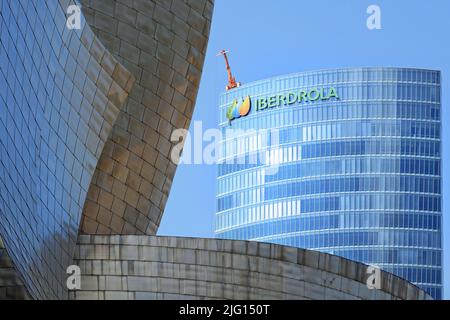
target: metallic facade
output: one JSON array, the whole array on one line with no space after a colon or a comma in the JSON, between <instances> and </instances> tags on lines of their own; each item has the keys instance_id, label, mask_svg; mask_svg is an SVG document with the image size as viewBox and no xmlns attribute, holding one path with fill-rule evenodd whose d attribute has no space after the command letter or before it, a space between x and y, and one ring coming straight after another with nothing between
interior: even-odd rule
<instances>
[{"instance_id":1,"label":"metallic facade","mask_svg":"<svg viewBox=\"0 0 450 320\"><path fill-rule=\"evenodd\" d=\"M335 254L354 260L377 265L386 270L415 283L436 298L442 298L442 261L441 136L440 72L436 71L400 68L354 68L300 73L254 82L229 91L221 96L219 112L220 126L224 134L228 128L245 130L254 129L276 129L280 140L270 148L276 148L278 169L275 174L266 174L267 164L249 162L249 152L238 155L239 150L250 150L254 136L251 132L236 139L236 147L227 147L230 141L223 140L224 156L218 169L216 231L220 238L249 239L313 249ZM305 90L331 87L336 89L338 99L318 100L279 106L257 111L259 99ZM252 110L246 117L227 117L227 112L235 99L239 100L251 96ZM232 164L225 161L229 158L246 159L246 162Z\"/></svg>"},{"instance_id":2,"label":"metallic facade","mask_svg":"<svg viewBox=\"0 0 450 320\"><path fill-rule=\"evenodd\" d=\"M67 295L65 286L66 268L71 264L84 202L95 167L114 123L133 83L133 78L102 45L85 23L81 30L66 29L66 9L70 1L12 1L1 0L0 5L0 228L0 233L8 252L30 293L35 298L61 298Z\"/></svg>"},{"instance_id":3,"label":"metallic facade","mask_svg":"<svg viewBox=\"0 0 450 320\"><path fill-rule=\"evenodd\" d=\"M95 234L156 234L168 196L177 166L169 159L172 145L170 137L174 129L188 128L192 115L205 54L212 13L212 2L205 0L179 1L116 1L111 5L102 0L82 0L83 10L87 21L107 48L136 77L136 82L132 89L127 103L114 125L112 135L102 153L88 195L83 214L82 233Z\"/></svg>"},{"instance_id":4,"label":"metallic facade","mask_svg":"<svg viewBox=\"0 0 450 320\"><path fill-rule=\"evenodd\" d=\"M212 12L212 1L82 1L81 29L66 28L69 5L80 5L80 1L62 0L35 1L0 0L0 235L14 267L32 298L42 299L67 298L66 268L73 263L73 254L79 233L156 233L176 167L167 160L170 148L169 135L174 128L186 128L190 121L200 79ZM8 273L0 273L0 284L7 278Z\"/></svg>"}]
</instances>

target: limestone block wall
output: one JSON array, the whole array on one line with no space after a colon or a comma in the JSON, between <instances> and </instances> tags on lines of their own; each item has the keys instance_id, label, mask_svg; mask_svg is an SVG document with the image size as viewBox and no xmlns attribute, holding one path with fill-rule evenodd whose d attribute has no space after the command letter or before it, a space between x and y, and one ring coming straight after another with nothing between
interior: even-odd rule
<instances>
[{"instance_id":1,"label":"limestone block wall","mask_svg":"<svg viewBox=\"0 0 450 320\"><path fill-rule=\"evenodd\" d=\"M30 297L19 275L16 270L12 261L7 252L0 237L0 300L19 299L29 299Z\"/></svg>"},{"instance_id":2,"label":"limestone block wall","mask_svg":"<svg viewBox=\"0 0 450 320\"><path fill-rule=\"evenodd\" d=\"M128 102L115 123L112 133L103 151L92 182L84 209L81 232L88 234L156 234L172 183L176 167L170 159L171 144L170 137L174 129L188 128L192 115L203 66L213 9L213 0L81 0L82 9L88 23L106 47L136 78L136 82L131 91Z\"/></svg>"},{"instance_id":3,"label":"limestone block wall","mask_svg":"<svg viewBox=\"0 0 450 320\"><path fill-rule=\"evenodd\" d=\"M70 292L70 299L390 299L432 299L421 290L406 281L386 272L381 272L381 290L371 290L367 288L367 266L340 257L318 252L265 243L212 239L141 236L99 236L81 235L75 254L75 263L79 265L82 271L81 290Z\"/></svg>"}]
</instances>

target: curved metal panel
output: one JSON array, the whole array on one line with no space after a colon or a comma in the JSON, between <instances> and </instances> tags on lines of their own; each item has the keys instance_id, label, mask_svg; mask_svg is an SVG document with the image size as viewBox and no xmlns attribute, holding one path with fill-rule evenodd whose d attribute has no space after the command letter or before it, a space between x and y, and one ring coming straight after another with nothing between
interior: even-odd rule
<instances>
[{"instance_id":1,"label":"curved metal panel","mask_svg":"<svg viewBox=\"0 0 450 320\"><path fill-rule=\"evenodd\" d=\"M134 74L136 81L126 106L119 116L99 161L84 209L81 233L96 234L145 234L152 235L156 233L169 193L176 168L175 164L168 159L171 149L170 135L174 129L188 128L192 115L203 64L209 32L213 6L210 0L180 1L118 1L82 0L84 15L96 34L115 57Z\"/></svg>"},{"instance_id":2,"label":"curved metal panel","mask_svg":"<svg viewBox=\"0 0 450 320\"><path fill-rule=\"evenodd\" d=\"M69 30L66 26L66 9L74 1L11 1L1 0L0 5L0 234L15 265L30 293L35 298L67 298L65 269L72 263L72 256L77 237L82 210L90 182L105 142L134 82L134 78L103 46L85 22L79 30Z\"/></svg>"}]
</instances>

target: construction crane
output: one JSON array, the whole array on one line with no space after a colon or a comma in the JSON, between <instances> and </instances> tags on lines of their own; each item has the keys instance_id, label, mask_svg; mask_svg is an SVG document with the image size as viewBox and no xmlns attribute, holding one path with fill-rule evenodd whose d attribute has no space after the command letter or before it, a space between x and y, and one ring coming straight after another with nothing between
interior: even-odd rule
<instances>
[{"instance_id":1,"label":"construction crane","mask_svg":"<svg viewBox=\"0 0 450 320\"><path fill-rule=\"evenodd\" d=\"M228 61L227 54L230 51L222 50L216 55L218 56L223 55L225 60L227 72L228 74L228 85L225 87L227 91L231 89L236 88L241 86L241 83L236 81L232 74L230 66Z\"/></svg>"}]
</instances>

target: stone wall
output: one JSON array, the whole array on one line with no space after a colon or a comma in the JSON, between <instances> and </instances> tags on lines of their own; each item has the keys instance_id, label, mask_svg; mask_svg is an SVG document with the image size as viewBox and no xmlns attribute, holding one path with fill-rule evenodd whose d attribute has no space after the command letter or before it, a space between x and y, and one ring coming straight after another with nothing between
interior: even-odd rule
<instances>
[{"instance_id":1,"label":"stone wall","mask_svg":"<svg viewBox=\"0 0 450 320\"><path fill-rule=\"evenodd\" d=\"M0 237L0 300L19 299L29 299L30 297L27 291L8 254Z\"/></svg>"},{"instance_id":2,"label":"stone wall","mask_svg":"<svg viewBox=\"0 0 450 320\"><path fill-rule=\"evenodd\" d=\"M81 235L75 254L75 263L79 265L82 271L81 290L70 292L70 299L420 299L431 299L422 290L404 280L385 272L381 272L381 290L371 290L367 288L367 266L340 257L318 252L264 243L213 239L140 236L97 236Z\"/></svg>"}]
</instances>

